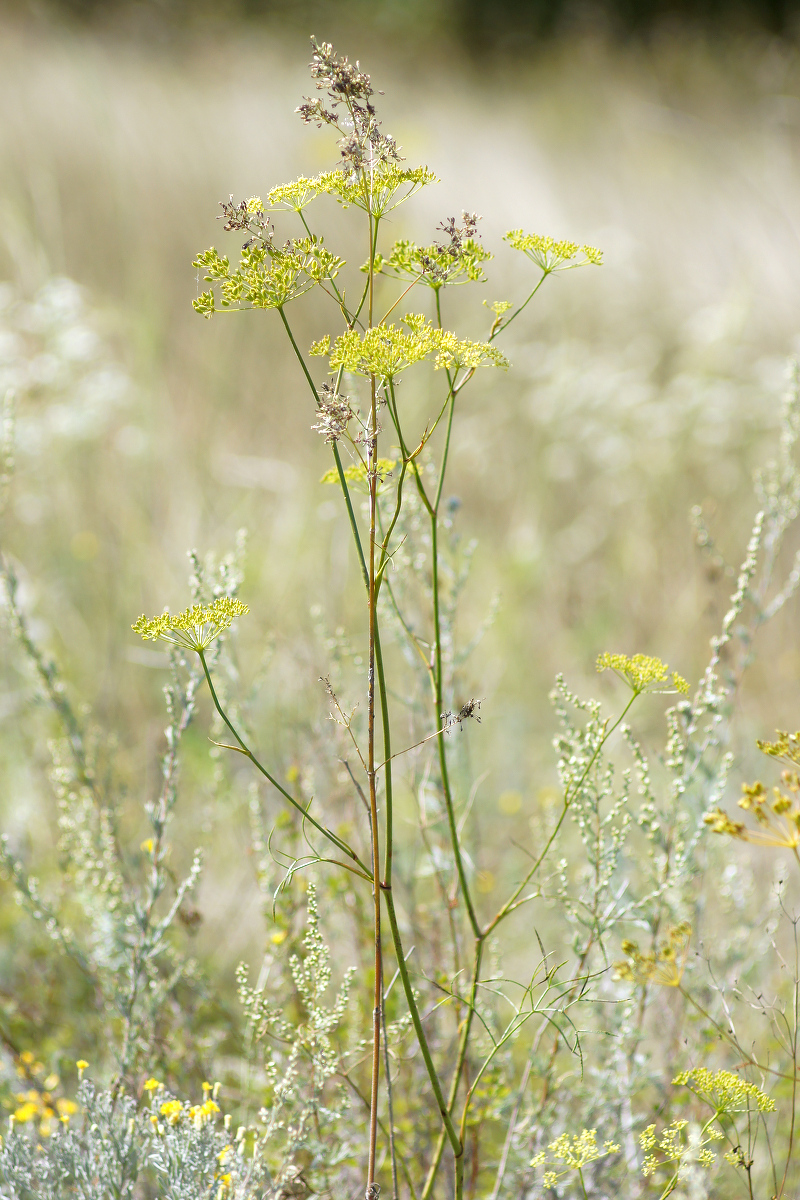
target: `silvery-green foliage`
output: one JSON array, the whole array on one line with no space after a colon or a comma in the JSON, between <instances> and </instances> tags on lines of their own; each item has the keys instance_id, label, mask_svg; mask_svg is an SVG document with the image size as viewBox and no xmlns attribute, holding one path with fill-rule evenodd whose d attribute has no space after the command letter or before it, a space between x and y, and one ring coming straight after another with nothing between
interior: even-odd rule
<instances>
[{"instance_id":1,"label":"silvery-green foliage","mask_svg":"<svg viewBox=\"0 0 800 1200\"><path fill-rule=\"evenodd\" d=\"M16 567L6 558L0 557L7 621L29 665L34 687L55 719L56 734L48 740L51 762L50 779L59 807L59 865L64 887L47 895L6 836L0 840L0 865L14 881L18 898L30 915L76 964L104 1001L97 1007L108 1045L116 1048L119 1079L125 1082L149 1054L156 1022L162 1018L181 984L197 985L195 967L174 938L177 921L190 925L194 918L189 899L199 880L202 856L196 850L188 871L178 879L168 865L170 825L178 799L179 759L182 740L195 715L197 691L203 673L176 647L167 659L170 680L163 688L168 720L157 793L143 805L150 832L135 855L121 843L119 787L101 730L72 704L58 668L38 644L20 598ZM241 580L242 540L235 551L209 573L194 555L191 588L196 599L234 594ZM114 1032L121 1018L122 1040L118 1045ZM219 656L219 643L211 650L214 662Z\"/></svg>"},{"instance_id":2,"label":"silvery-green foliage","mask_svg":"<svg viewBox=\"0 0 800 1200\"><path fill-rule=\"evenodd\" d=\"M109 1091L98 1091L91 1082L84 1080L79 1087L76 1098L82 1114L70 1124L58 1125L48 1138L40 1138L35 1126L12 1126L0 1149L0 1197L4 1200L64 1200L68 1197L77 1197L81 1200L131 1200L137 1194L136 1185L146 1160L148 1136L137 1113L137 1106L129 1096L114 1098Z\"/></svg>"},{"instance_id":3,"label":"silvery-green foliage","mask_svg":"<svg viewBox=\"0 0 800 1200\"><path fill-rule=\"evenodd\" d=\"M258 1144L265 1159L271 1163L277 1184L283 1185L297 1174L297 1151L307 1151L309 1171L317 1172L350 1159L352 1152L346 1125L351 1106L342 1082L345 1061L340 1043L354 970L348 969L338 990L326 1004L331 982L330 953L320 933L315 886L307 885L307 918L301 953L292 954L283 970L273 954L266 957L257 986L249 986L244 964L238 970L239 993L251 1039L270 1100L262 1110Z\"/></svg>"}]
</instances>

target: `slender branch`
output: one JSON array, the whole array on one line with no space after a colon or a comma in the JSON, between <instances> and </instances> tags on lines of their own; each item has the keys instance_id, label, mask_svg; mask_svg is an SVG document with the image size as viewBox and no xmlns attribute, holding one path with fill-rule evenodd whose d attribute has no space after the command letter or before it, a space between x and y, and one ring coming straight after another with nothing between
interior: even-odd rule
<instances>
[{"instance_id":1,"label":"slender branch","mask_svg":"<svg viewBox=\"0 0 800 1200\"><path fill-rule=\"evenodd\" d=\"M198 651L214 705L219 715L241 748L241 750L257 769L296 810L328 840L360 867L366 878L372 880L371 873L353 849L345 842L315 819L308 810L289 793L259 761L240 736L220 704L206 661L203 650Z\"/></svg>"}]
</instances>

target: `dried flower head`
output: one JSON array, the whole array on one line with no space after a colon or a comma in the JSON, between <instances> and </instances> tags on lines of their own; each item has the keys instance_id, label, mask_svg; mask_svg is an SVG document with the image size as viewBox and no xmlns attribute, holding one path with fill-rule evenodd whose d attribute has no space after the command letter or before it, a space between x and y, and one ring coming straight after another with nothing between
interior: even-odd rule
<instances>
[{"instance_id":1,"label":"dried flower head","mask_svg":"<svg viewBox=\"0 0 800 1200\"><path fill-rule=\"evenodd\" d=\"M312 429L321 433L328 444L336 443L346 432L348 423L354 416L348 397L338 393L329 383L323 383L319 391L319 404L317 414L318 420Z\"/></svg>"},{"instance_id":2,"label":"dried flower head","mask_svg":"<svg viewBox=\"0 0 800 1200\"><path fill-rule=\"evenodd\" d=\"M688 694L689 686L686 680L674 671L670 676L669 667L658 658L641 654L630 656L622 654L605 652L598 657L596 666L599 673L610 668L637 694L648 692L660 694L672 694L676 692Z\"/></svg>"},{"instance_id":3,"label":"dried flower head","mask_svg":"<svg viewBox=\"0 0 800 1200\"><path fill-rule=\"evenodd\" d=\"M652 982L669 987L680 987L685 967L692 931L691 926L684 921L669 931L667 937L657 944L653 950L645 953L640 951L637 943L629 940L624 941L621 948L627 958L614 964L615 977L642 985Z\"/></svg>"},{"instance_id":4,"label":"dried flower head","mask_svg":"<svg viewBox=\"0 0 800 1200\"><path fill-rule=\"evenodd\" d=\"M248 606L239 600L226 596L216 598L208 607L197 604L173 617L167 612L149 619L143 614L131 627L145 640L163 640L201 653L222 633L229 628L235 617L249 613Z\"/></svg>"},{"instance_id":5,"label":"dried flower head","mask_svg":"<svg viewBox=\"0 0 800 1200\"><path fill-rule=\"evenodd\" d=\"M448 733L457 725L462 730L464 721L474 719L477 723L481 723L480 711L482 700L473 698L468 701L456 712L448 710L439 715L443 725L444 732Z\"/></svg>"},{"instance_id":6,"label":"dried flower head","mask_svg":"<svg viewBox=\"0 0 800 1200\"><path fill-rule=\"evenodd\" d=\"M296 110L305 124L330 125L341 134L339 144L344 170L356 174L379 163L400 160L399 151L393 136L382 133L372 101L373 91L370 76L361 70L358 61L352 65L346 56L338 56L330 43L319 43L312 37L312 58L310 70L318 91L327 92L328 108L320 97L305 97Z\"/></svg>"}]
</instances>

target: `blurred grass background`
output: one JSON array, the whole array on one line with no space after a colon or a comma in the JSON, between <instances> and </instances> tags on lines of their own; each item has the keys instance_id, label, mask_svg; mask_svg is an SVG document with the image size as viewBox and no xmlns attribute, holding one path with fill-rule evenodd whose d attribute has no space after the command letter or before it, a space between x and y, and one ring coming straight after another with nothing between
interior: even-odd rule
<instances>
[{"instance_id":1,"label":"blurred grass background","mask_svg":"<svg viewBox=\"0 0 800 1200\"><path fill-rule=\"evenodd\" d=\"M226 551L243 525L250 531L243 595L252 610L240 636L242 687L251 684L269 650L269 700L255 738L283 771L303 761L305 730L323 726L326 707L316 681L328 666L327 634L358 611L357 572L344 517L317 481L329 462L277 320L258 313L203 322L189 306L199 287L190 262L197 250L226 241L215 215L221 197L255 194L336 160L328 138L302 126L292 111L308 88L308 33L335 40L384 89L383 120L411 163L424 162L443 180L397 214L396 235L429 242L438 221L465 208L482 213L481 236L497 255L481 292L459 291L448 317L476 337L486 330L481 300L520 294L526 280L500 235L515 226L602 246L606 266L551 280L505 347L514 365L508 376L486 373L465 398L453 452L451 490L462 500L458 526L479 541L460 626L467 640L499 596L498 616L464 675L465 695L483 696L482 724L470 740L475 775L488 772L476 802L485 871L503 876L502 844L526 836L528 820L555 781L547 694L557 669L581 692L608 693L592 666L602 649L656 652L695 682L735 583L695 551L687 512L700 503L734 567L742 556L752 516L751 471L773 451L787 356L799 348L800 61L791 35L795 5L690 6L672 5L446 4L257 5L65 3L4 6L0 31L0 384L20 393L17 468L4 542L20 568L25 605L44 644L63 663L69 685L116 737L132 815L155 787L163 722L159 660L134 644L129 625L138 614L188 602L186 549ZM204 728L190 740L182 811L188 857L198 836L215 848L200 906L207 920L202 946L225 969L263 936L246 850L246 790L213 801ZM45 859L56 837L40 727L31 720L29 680L15 646L4 638L5 680L0 743L4 788L2 823L23 850ZM797 605L793 604L766 637L743 701L742 741L799 724ZM292 310L302 344L331 327L312 297ZM355 263L364 257L339 213L320 209L329 243L341 236Z\"/></svg>"}]
</instances>

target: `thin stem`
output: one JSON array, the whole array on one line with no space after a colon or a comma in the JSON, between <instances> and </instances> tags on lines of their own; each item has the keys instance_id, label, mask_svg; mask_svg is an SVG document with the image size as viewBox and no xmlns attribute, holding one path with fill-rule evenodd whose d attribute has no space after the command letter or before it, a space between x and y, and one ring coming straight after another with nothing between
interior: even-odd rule
<instances>
[{"instance_id":1,"label":"thin stem","mask_svg":"<svg viewBox=\"0 0 800 1200\"><path fill-rule=\"evenodd\" d=\"M604 734L573 791L573 796L565 795L563 808L558 820L544 848L524 878L487 927L485 933L490 934L504 918L516 907L519 896L541 865L559 832L575 794L580 790L605 743L611 735L619 726L640 693L634 692L620 715L614 723Z\"/></svg>"},{"instance_id":2,"label":"thin stem","mask_svg":"<svg viewBox=\"0 0 800 1200\"><path fill-rule=\"evenodd\" d=\"M490 343L499 333L504 331L512 322L525 308L535 295L544 281L551 272L545 270L542 274L538 282L522 305L506 320L490 333L489 339Z\"/></svg>"},{"instance_id":3,"label":"thin stem","mask_svg":"<svg viewBox=\"0 0 800 1200\"><path fill-rule=\"evenodd\" d=\"M388 1045L385 1004L386 995L382 977L381 984L382 993L381 1000L381 1017L383 1044L384 1068L386 1082L389 1140L393 1191L392 1200L399 1200L399 1190L394 1122L393 1092Z\"/></svg>"},{"instance_id":4,"label":"thin stem","mask_svg":"<svg viewBox=\"0 0 800 1200\"><path fill-rule=\"evenodd\" d=\"M417 1039L439 1112L449 1141L457 1158L463 1154L461 1143L452 1121L448 1107L443 1094L440 1081L434 1065L403 953L402 940L397 920L391 888L384 888L384 892L392 939L400 977Z\"/></svg>"},{"instance_id":5,"label":"thin stem","mask_svg":"<svg viewBox=\"0 0 800 1200\"><path fill-rule=\"evenodd\" d=\"M468 1011L462 1023L455 1065L448 1097L448 1112L452 1114L455 1104L468 1048L479 982L484 940L481 936L475 942L475 955ZM429 1200L438 1172L444 1147L444 1129L439 1136L420 1200ZM463 1123L461 1140L462 1148L461 1157L463 1170L463 1148L464 1142Z\"/></svg>"},{"instance_id":6,"label":"thin stem","mask_svg":"<svg viewBox=\"0 0 800 1200\"><path fill-rule=\"evenodd\" d=\"M378 590L376 576L376 548L378 432L377 409L377 382L374 374L370 377L371 401L369 439L369 537L368 560L368 726L367 769L369 793L374 911L374 977L373 1041L371 1080L369 1145L367 1195L370 1199L377 1194L375 1176L377 1140L383 998L382 976L380 856L375 753L375 672L376 614ZM369 210L369 242L370 246L369 277L368 327L372 327L374 303L374 264L377 224Z\"/></svg>"},{"instance_id":7,"label":"thin stem","mask_svg":"<svg viewBox=\"0 0 800 1200\"><path fill-rule=\"evenodd\" d=\"M335 834L320 823L289 793L259 761L240 736L221 706L215 690L203 651L198 652L214 705L220 717L238 743L240 750L252 763L256 768L296 810L328 840L360 867L366 878L372 879L371 873L353 849Z\"/></svg>"},{"instance_id":8,"label":"thin stem","mask_svg":"<svg viewBox=\"0 0 800 1200\"><path fill-rule=\"evenodd\" d=\"M453 799L448 770L445 743L445 733L442 729L438 737L438 757L450 837L457 873L474 936L479 939L482 935L480 924L472 901L460 847ZM441 624L438 561L438 515L434 508L431 518L433 605L434 635L434 696L437 724L444 709L442 667Z\"/></svg>"}]
</instances>

